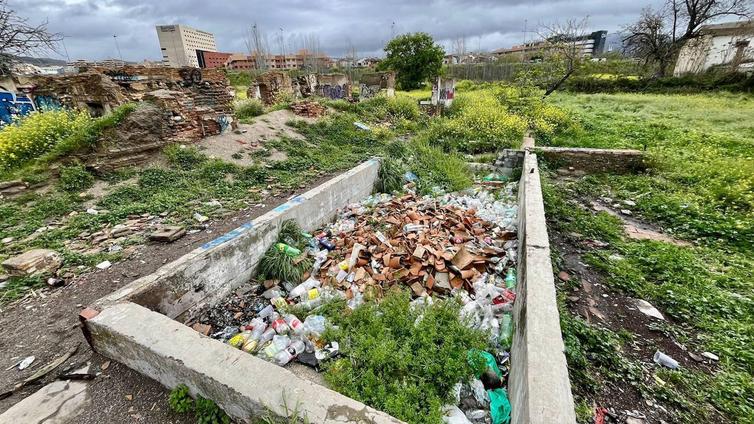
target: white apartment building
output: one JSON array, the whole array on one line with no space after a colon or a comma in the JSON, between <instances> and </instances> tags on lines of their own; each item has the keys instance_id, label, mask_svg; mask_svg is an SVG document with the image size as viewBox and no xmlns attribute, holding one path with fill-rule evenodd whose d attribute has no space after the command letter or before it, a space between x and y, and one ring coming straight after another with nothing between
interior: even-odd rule
<instances>
[{"instance_id":1,"label":"white apartment building","mask_svg":"<svg viewBox=\"0 0 754 424\"><path fill-rule=\"evenodd\" d=\"M214 35L210 33L179 24L180 25L158 25L156 28L160 45L163 63L167 65L176 67L187 66L199 67L199 64L196 51L201 50L213 52L217 51L216 41Z\"/></svg>"}]
</instances>

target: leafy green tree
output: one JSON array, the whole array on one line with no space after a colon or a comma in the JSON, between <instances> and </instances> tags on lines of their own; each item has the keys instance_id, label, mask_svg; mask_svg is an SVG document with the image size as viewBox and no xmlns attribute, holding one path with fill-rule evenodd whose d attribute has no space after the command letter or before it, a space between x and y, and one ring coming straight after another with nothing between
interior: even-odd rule
<instances>
[{"instance_id":1,"label":"leafy green tree","mask_svg":"<svg viewBox=\"0 0 754 424\"><path fill-rule=\"evenodd\" d=\"M400 35L392 40L383 48L388 57L379 64L379 70L391 70L396 72L396 79L401 89L412 89L419 88L423 82L438 75L442 66L442 61L445 54L444 49L435 43L431 35L422 32Z\"/></svg>"}]
</instances>

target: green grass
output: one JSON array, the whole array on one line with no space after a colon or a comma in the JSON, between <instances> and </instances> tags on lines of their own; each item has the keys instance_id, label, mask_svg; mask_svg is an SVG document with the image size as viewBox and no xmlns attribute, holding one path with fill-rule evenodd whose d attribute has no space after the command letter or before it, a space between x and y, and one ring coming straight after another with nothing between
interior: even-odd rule
<instances>
[{"instance_id":1,"label":"green grass","mask_svg":"<svg viewBox=\"0 0 754 424\"><path fill-rule=\"evenodd\" d=\"M719 93L706 95L650 95L628 94L602 95L579 95L557 94L554 99L556 104L571 109L581 122L583 130L566 133L550 140L552 145L609 148L646 148L654 167L648 174L597 178L593 185L619 199L636 197L639 212L648 219L662 224L678 236L708 244L720 242L728 246L750 251L754 245L754 118L754 97Z\"/></svg>"},{"instance_id":2,"label":"green grass","mask_svg":"<svg viewBox=\"0 0 754 424\"><path fill-rule=\"evenodd\" d=\"M694 334L685 341L695 351L710 351L720 355L720 371L712 375L688 370L662 371L659 376L667 385L647 384L640 389L675 408L679 422L695 422L718 419L713 410L721 411L730 422L753 422L754 412L754 290L754 122L754 97L721 93L712 95L580 95L556 94L555 103L570 109L581 122L582 129L553 137L549 143L556 145L609 148L646 148L654 167L640 175L600 175L587 177L570 184L567 192L549 185L545 186L546 208L552 231L564 234L575 233L610 243L608 247L587 253L586 261L604 274L610 287L651 302ZM633 241L624 239L618 220L604 213L594 214L580 208L573 199L593 198L602 195L618 200L631 199L637 203L635 210L641 219L658 224L675 237L695 242L691 248L653 241ZM583 367L577 356L568 355L577 388L597 372L602 375L615 368L609 363L590 371L593 361ZM565 317L564 334L566 340L584 340L583 328L569 324L577 318ZM590 350L570 343L576 352ZM610 336L599 336L600 340L612 340ZM585 367L588 375L579 375Z\"/></svg>"}]
</instances>

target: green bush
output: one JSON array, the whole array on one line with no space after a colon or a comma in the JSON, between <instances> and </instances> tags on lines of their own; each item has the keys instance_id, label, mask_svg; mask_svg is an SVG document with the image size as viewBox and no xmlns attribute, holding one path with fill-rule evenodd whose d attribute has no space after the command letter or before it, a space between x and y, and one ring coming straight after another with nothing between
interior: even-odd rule
<instances>
[{"instance_id":1,"label":"green bush","mask_svg":"<svg viewBox=\"0 0 754 424\"><path fill-rule=\"evenodd\" d=\"M410 295L403 290L388 295L379 302L367 302L349 314L335 308L325 312L337 328L329 328L323 336L328 340L338 340L343 357L330 364L326 371L325 378L331 388L407 422L416 423L441 423L441 406L453 401L453 385L461 381L466 381L472 377L473 370L467 359L469 349L484 349L487 337L484 333L469 328L459 318L460 303L454 299L440 300L422 310L410 307Z\"/></svg>"},{"instance_id":2,"label":"green bush","mask_svg":"<svg viewBox=\"0 0 754 424\"><path fill-rule=\"evenodd\" d=\"M94 176L90 174L82 164L78 163L69 166L61 167L59 185L64 191L80 191L90 188L94 183Z\"/></svg>"},{"instance_id":3,"label":"green bush","mask_svg":"<svg viewBox=\"0 0 754 424\"><path fill-rule=\"evenodd\" d=\"M386 104L386 110L388 115L394 120L401 119L414 120L419 118L420 112L417 102L413 98L405 96L397 96L399 97L389 98Z\"/></svg>"},{"instance_id":4,"label":"green bush","mask_svg":"<svg viewBox=\"0 0 754 424\"><path fill-rule=\"evenodd\" d=\"M748 75L740 73L713 71L697 75L687 75L679 77L649 78L640 79L635 77L619 76L612 78L607 78L603 75L591 75L572 77L567 80L563 87L568 91L590 93L642 92L662 93L671 92L686 92L690 93L720 90L735 92L752 92L754 88L754 75Z\"/></svg>"},{"instance_id":5,"label":"green bush","mask_svg":"<svg viewBox=\"0 0 754 424\"><path fill-rule=\"evenodd\" d=\"M450 191L457 191L468 187L474 182L471 178L472 173L469 169L463 157L455 153L448 153L421 140L412 140L409 145L411 155L408 159L408 168L419 177L419 189L423 192L430 192L435 186Z\"/></svg>"},{"instance_id":6,"label":"green bush","mask_svg":"<svg viewBox=\"0 0 754 424\"><path fill-rule=\"evenodd\" d=\"M256 99L247 99L239 101L234 104L234 108L236 117L240 119L247 119L255 117L264 114L264 105L260 100Z\"/></svg>"},{"instance_id":7,"label":"green bush","mask_svg":"<svg viewBox=\"0 0 754 424\"><path fill-rule=\"evenodd\" d=\"M58 143L78 132L83 132L90 124L92 119L86 112L73 112L60 110L41 113L35 113L20 119L16 123L2 127L0 131L0 171L6 171L20 166L26 162L52 150Z\"/></svg>"},{"instance_id":8,"label":"green bush","mask_svg":"<svg viewBox=\"0 0 754 424\"><path fill-rule=\"evenodd\" d=\"M179 413L185 413L191 411L193 404L193 400L189 393L189 389L186 385L182 384L177 386L170 392L169 399L169 405L172 410Z\"/></svg>"},{"instance_id":9,"label":"green bush","mask_svg":"<svg viewBox=\"0 0 754 424\"><path fill-rule=\"evenodd\" d=\"M106 129L114 126L135 109L135 104L125 104L116 109L110 114L99 118L93 119L85 112L63 110L34 113L0 129L0 171L9 171L20 167L30 160L37 160L47 162L80 150L92 147L97 141L102 132Z\"/></svg>"}]
</instances>

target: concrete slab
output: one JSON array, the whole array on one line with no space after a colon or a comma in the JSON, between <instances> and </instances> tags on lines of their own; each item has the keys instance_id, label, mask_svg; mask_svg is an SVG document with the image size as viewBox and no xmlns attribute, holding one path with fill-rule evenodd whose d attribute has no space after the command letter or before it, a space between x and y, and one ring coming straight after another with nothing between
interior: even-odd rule
<instances>
[{"instance_id":1,"label":"concrete slab","mask_svg":"<svg viewBox=\"0 0 754 424\"><path fill-rule=\"evenodd\" d=\"M87 406L91 400L87 391L88 383L81 381L59 380L48 384L36 392L16 404L0 415L0 424L56 424L73 423L83 408ZM85 372L84 369L76 372Z\"/></svg>"}]
</instances>

